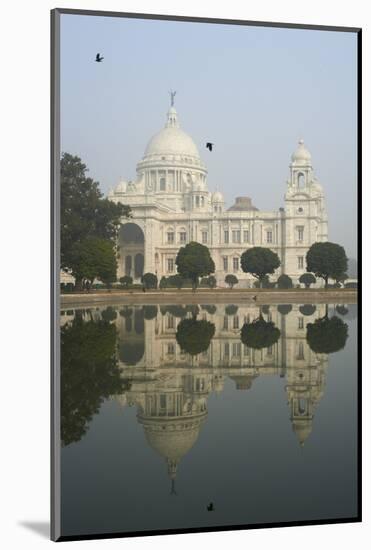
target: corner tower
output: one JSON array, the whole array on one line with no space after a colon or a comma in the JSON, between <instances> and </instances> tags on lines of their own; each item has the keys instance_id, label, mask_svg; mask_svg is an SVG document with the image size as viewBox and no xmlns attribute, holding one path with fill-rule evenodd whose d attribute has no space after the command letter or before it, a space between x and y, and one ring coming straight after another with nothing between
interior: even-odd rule
<instances>
[{"instance_id":1,"label":"corner tower","mask_svg":"<svg viewBox=\"0 0 371 550\"><path fill-rule=\"evenodd\" d=\"M306 270L306 254L312 244L316 242L323 242L328 240L327 216L323 189L314 174L311 155L301 139L296 150L291 156L290 171L290 176L287 182L287 188L285 196L285 218L284 237L285 259L284 264L286 273L297 283L299 278Z\"/></svg>"}]
</instances>

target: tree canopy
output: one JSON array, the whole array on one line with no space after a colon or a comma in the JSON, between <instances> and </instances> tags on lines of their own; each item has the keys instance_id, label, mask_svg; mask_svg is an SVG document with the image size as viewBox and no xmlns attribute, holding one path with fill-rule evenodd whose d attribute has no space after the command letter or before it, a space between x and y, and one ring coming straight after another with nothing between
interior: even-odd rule
<instances>
[{"instance_id":1,"label":"tree canopy","mask_svg":"<svg viewBox=\"0 0 371 550\"><path fill-rule=\"evenodd\" d=\"M87 176L88 169L79 157L63 152L60 165L61 190L61 269L71 270L76 279L76 284L81 283L80 276L90 278L85 273L81 274L81 265L76 270L76 261L78 257L76 253L76 245L91 239L105 240L111 243L111 246L115 252L115 241L122 217L129 217L131 207L120 204L116 204L104 197L99 188L99 183Z\"/></svg>"},{"instance_id":2,"label":"tree canopy","mask_svg":"<svg viewBox=\"0 0 371 550\"><path fill-rule=\"evenodd\" d=\"M315 243L311 246L306 255L307 271L312 272L318 277L324 278L325 283L325 287L327 287L329 278L339 280L347 270L348 264L348 260L343 247L335 243L329 242L321 242L319 243Z\"/></svg>"},{"instance_id":3,"label":"tree canopy","mask_svg":"<svg viewBox=\"0 0 371 550\"><path fill-rule=\"evenodd\" d=\"M278 255L268 248L262 247L254 247L245 251L241 256L241 267L244 272L251 273L254 277L258 279L261 285L263 280L266 275L271 274L281 265Z\"/></svg>"},{"instance_id":4,"label":"tree canopy","mask_svg":"<svg viewBox=\"0 0 371 550\"><path fill-rule=\"evenodd\" d=\"M313 273L303 273L299 278L299 282L305 285L306 288L310 288L310 285L316 283L316 279Z\"/></svg>"},{"instance_id":5,"label":"tree canopy","mask_svg":"<svg viewBox=\"0 0 371 550\"><path fill-rule=\"evenodd\" d=\"M146 289L156 289L158 284L158 280L156 275L152 273L148 272L148 273L143 274L141 280Z\"/></svg>"},{"instance_id":6,"label":"tree canopy","mask_svg":"<svg viewBox=\"0 0 371 550\"><path fill-rule=\"evenodd\" d=\"M277 282L277 287L281 289L288 289L293 287L292 279L287 275L285 274L283 274L279 276Z\"/></svg>"},{"instance_id":7,"label":"tree canopy","mask_svg":"<svg viewBox=\"0 0 371 550\"><path fill-rule=\"evenodd\" d=\"M318 319L313 323L309 323L307 326L307 335L306 335L308 344L314 353L320 353L327 354L339 351L345 347L346 342L348 335L348 325L343 320L336 316L329 318L326 315L325 317Z\"/></svg>"},{"instance_id":8,"label":"tree canopy","mask_svg":"<svg viewBox=\"0 0 371 550\"><path fill-rule=\"evenodd\" d=\"M99 278L103 282L110 283L116 280L117 262L115 250L113 243L109 240L95 237L88 237L80 241L75 242L71 247L69 254L71 268L73 276L79 281L86 279L92 283L95 278Z\"/></svg>"},{"instance_id":9,"label":"tree canopy","mask_svg":"<svg viewBox=\"0 0 371 550\"><path fill-rule=\"evenodd\" d=\"M185 318L181 320L177 327L176 338L178 344L183 352L187 353L194 356L207 350L214 335L215 331L215 325L209 321Z\"/></svg>"},{"instance_id":10,"label":"tree canopy","mask_svg":"<svg viewBox=\"0 0 371 550\"><path fill-rule=\"evenodd\" d=\"M273 322L267 322L261 317L260 317L251 323L245 323L241 330L241 339L242 343L251 348L256 349L261 349L272 346L274 344L280 339L280 331Z\"/></svg>"},{"instance_id":11,"label":"tree canopy","mask_svg":"<svg viewBox=\"0 0 371 550\"><path fill-rule=\"evenodd\" d=\"M279 304L277 307L278 312L282 315L286 315L290 313L292 310L292 305L290 304Z\"/></svg>"},{"instance_id":12,"label":"tree canopy","mask_svg":"<svg viewBox=\"0 0 371 550\"><path fill-rule=\"evenodd\" d=\"M209 275L215 271L215 265L212 259L208 248L201 244L193 241L179 249L176 259L177 271L183 278L187 278L191 280L193 289L197 288L200 276L201 277Z\"/></svg>"},{"instance_id":13,"label":"tree canopy","mask_svg":"<svg viewBox=\"0 0 371 550\"><path fill-rule=\"evenodd\" d=\"M225 277L225 283L231 288L239 282L237 277L233 274L227 274Z\"/></svg>"}]
</instances>

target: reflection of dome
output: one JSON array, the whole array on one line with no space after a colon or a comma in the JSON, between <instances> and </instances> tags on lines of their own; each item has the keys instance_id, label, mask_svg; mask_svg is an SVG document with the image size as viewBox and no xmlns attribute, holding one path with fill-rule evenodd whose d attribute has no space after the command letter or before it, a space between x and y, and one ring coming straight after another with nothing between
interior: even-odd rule
<instances>
[{"instance_id":1,"label":"reflection of dome","mask_svg":"<svg viewBox=\"0 0 371 550\"><path fill-rule=\"evenodd\" d=\"M146 438L149 445L161 456L166 459L168 465L170 477L174 479L176 474L176 468L182 457L188 453L195 443L198 437L201 426L206 417L206 411L200 414L173 419L167 418L168 419L138 416L139 422L143 424Z\"/></svg>"},{"instance_id":2,"label":"reflection of dome","mask_svg":"<svg viewBox=\"0 0 371 550\"><path fill-rule=\"evenodd\" d=\"M253 380L258 376L256 375L234 375L228 377L231 379L235 382L237 391L238 390L247 390L251 388Z\"/></svg>"},{"instance_id":3,"label":"reflection of dome","mask_svg":"<svg viewBox=\"0 0 371 550\"><path fill-rule=\"evenodd\" d=\"M191 137L182 130L180 129L175 108L171 107L168 113L168 121L165 127L159 132L152 137L147 146L145 152L144 157L155 155L177 155L187 157L193 157L199 160L199 153L197 148Z\"/></svg>"},{"instance_id":4,"label":"reflection of dome","mask_svg":"<svg viewBox=\"0 0 371 550\"><path fill-rule=\"evenodd\" d=\"M224 202L224 198L221 192L217 191L215 191L212 195L212 201L213 203L220 202Z\"/></svg>"},{"instance_id":5,"label":"reflection of dome","mask_svg":"<svg viewBox=\"0 0 371 550\"><path fill-rule=\"evenodd\" d=\"M301 138L298 143L298 146L296 150L292 155L291 158L292 162L299 163L310 163L311 161L311 156L310 152L306 149L304 145L304 142Z\"/></svg>"}]
</instances>

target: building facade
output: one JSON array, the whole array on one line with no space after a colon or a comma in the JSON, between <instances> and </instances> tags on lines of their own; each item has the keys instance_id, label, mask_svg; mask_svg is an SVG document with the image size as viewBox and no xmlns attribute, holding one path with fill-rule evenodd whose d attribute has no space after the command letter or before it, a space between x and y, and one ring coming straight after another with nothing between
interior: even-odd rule
<instances>
[{"instance_id":1,"label":"building facade","mask_svg":"<svg viewBox=\"0 0 371 550\"><path fill-rule=\"evenodd\" d=\"M193 240L208 246L215 264L215 276L219 286L224 286L225 275L232 273L237 276L242 287L250 287L255 280L251 275L241 272L240 256L246 249L256 246L268 247L279 255L281 265L272 280L284 273L290 276L295 284L306 269L305 254L313 243L326 241L328 234L327 216L323 189L314 174L310 154L301 139L291 158L289 179L287 180L284 207L274 211L262 211L255 207L249 197L238 197L230 208L226 208L224 197L220 191L210 192L207 183L207 169L192 138L181 129L176 109L171 105L164 128L150 139L143 156L137 165L137 176L135 181L121 181L107 194L110 200L129 205L132 210L132 220L123 219L118 238L119 255L118 278L128 274L137 282L145 271L155 273L159 279L176 273L175 259L179 248Z\"/></svg>"}]
</instances>

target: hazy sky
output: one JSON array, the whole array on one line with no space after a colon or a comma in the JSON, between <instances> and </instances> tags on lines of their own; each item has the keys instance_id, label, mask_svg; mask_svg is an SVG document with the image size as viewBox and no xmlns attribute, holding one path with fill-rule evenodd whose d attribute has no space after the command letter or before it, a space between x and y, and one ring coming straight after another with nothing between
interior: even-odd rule
<instances>
[{"instance_id":1,"label":"hazy sky","mask_svg":"<svg viewBox=\"0 0 371 550\"><path fill-rule=\"evenodd\" d=\"M193 138L208 169L208 188L222 191L229 207L236 196L249 195L258 209L268 211L283 206L290 159L300 137L311 152L314 170L325 191L329 221L329 240L343 244L351 257L356 257L357 126L356 121L356 34L350 33L165 21L142 20L74 15L61 15L61 150L80 156L88 167L90 176L99 181L105 193L121 179L135 179L136 167L151 136L164 126L169 105L169 89L177 90L175 102L181 126ZM205 147L206 140L216 144L212 154ZM97 51L105 57L102 63L93 62Z\"/></svg>"}]
</instances>

